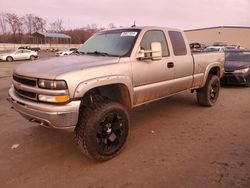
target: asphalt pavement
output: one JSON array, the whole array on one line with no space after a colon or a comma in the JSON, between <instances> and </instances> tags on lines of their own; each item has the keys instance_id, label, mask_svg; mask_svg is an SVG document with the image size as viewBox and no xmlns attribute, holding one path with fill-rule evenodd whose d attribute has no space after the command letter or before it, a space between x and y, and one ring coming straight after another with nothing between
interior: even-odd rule
<instances>
[{"instance_id":1,"label":"asphalt pavement","mask_svg":"<svg viewBox=\"0 0 250 188\"><path fill-rule=\"evenodd\" d=\"M120 187L125 188L136 187L203 188L250 188L250 88L240 87L222 87L218 104L209 108L199 106L196 100L195 93L184 92L175 96L142 106L130 111L131 120L130 133L126 145L120 155L109 161L101 163L88 159L78 150L73 130L63 131L45 128L33 123L27 122L18 113L11 109L9 104L6 100L8 90L11 85L11 77L12 68L23 62L8 63L0 62L0 187L7 188L38 188L54 187L67 188L74 187L105 188Z\"/></svg>"}]
</instances>

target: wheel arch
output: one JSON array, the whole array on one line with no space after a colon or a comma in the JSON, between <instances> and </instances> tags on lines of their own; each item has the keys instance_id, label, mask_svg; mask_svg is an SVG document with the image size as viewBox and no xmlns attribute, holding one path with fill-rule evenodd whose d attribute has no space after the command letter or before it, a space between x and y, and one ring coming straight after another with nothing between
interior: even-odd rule
<instances>
[{"instance_id":1,"label":"wheel arch","mask_svg":"<svg viewBox=\"0 0 250 188\"><path fill-rule=\"evenodd\" d=\"M74 98L79 98L83 99L85 98L89 98L90 95L95 94L116 102L120 103L129 109L133 107L133 100L132 102L133 97L132 84L127 80L120 78L117 77L113 79L111 77L107 78L101 78L83 82L83 83L79 84L75 91L74 96ZM113 82L115 79L120 82Z\"/></svg>"},{"instance_id":2,"label":"wheel arch","mask_svg":"<svg viewBox=\"0 0 250 188\"><path fill-rule=\"evenodd\" d=\"M214 75L218 76L219 80L222 76L223 75L223 71L221 65L216 63L217 64L213 64L207 67L204 77L202 84L201 88L202 87L205 86L207 80L209 75Z\"/></svg>"},{"instance_id":3,"label":"wheel arch","mask_svg":"<svg viewBox=\"0 0 250 188\"><path fill-rule=\"evenodd\" d=\"M10 55L8 55L5 60L7 61L8 58L12 58L12 62L14 60L14 59L15 58Z\"/></svg>"}]
</instances>

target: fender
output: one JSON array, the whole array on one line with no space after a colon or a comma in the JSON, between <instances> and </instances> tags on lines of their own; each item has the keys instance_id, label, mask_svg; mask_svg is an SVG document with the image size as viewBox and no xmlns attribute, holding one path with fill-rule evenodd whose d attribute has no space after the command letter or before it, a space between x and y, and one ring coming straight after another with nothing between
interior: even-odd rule
<instances>
[{"instance_id":1,"label":"fender","mask_svg":"<svg viewBox=\"0 0 250 188\"><path fill-rule=\"evenodd\" d=\"M133 97L134 93L132 84L131 80L128 76L122 75L108 75L110 76L99 77L92 79L86 80L80 83L76 88L74 94L74 98L82 98L86 93L92 89L104 86L112 85L116 84L120 84L124 85L127 89L129 93L131 106L133 106Z\"/></svg>"},{"instance_id":2,"label":"fender","mask_svg":"<svg viewBox=\"0 0 250 188\"><path fill-rule=\"evenodd\" d=\"M211 69L214 68L219 68L219 78L221 78L224 72L224 63L222 67L222 63L220 62L213 62L215 63L210 63L206 68L204 76L201 87L200 88L204 87L204 85L205 85L209 74Z\"/></svg>"}]
</instances>

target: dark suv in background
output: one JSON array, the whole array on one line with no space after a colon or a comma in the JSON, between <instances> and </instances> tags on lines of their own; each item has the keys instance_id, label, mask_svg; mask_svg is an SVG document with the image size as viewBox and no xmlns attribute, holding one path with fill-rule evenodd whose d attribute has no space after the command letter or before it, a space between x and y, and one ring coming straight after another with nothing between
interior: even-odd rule
<instances>
[{"instance_id":1,"label":"dark suv in background","mask_svg":"<svg viewBox=\"0 0 250 188\"><path fill-rule=\"evenodd\" d=\"M229 50L225 51L225 71L224 75L221 80L221 83L224 85L239 85L250 86L250 50L243 50L238 49L234 50Z\"/></svg>"}]
</instances>

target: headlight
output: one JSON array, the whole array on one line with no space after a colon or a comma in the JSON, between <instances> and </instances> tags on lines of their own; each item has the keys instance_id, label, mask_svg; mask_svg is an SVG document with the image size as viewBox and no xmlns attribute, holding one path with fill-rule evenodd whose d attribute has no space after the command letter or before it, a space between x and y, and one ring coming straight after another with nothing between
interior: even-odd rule
<instances>
[{"instance_id":1,"label":"headlight","mask_svg":"<svg viewBox=\"0 0 250 188\"><path fill-rule=\"evenodd\" d=\"M236 70L235 69L234 73L243 73L243 74L248 72L249 71L249 67L247 68Z\"/></svg>"},{"instance_id":2,"label":"headlight","mask_svg":"<svg viewBox=\"0 0 250 188\"><path fill-rule=\"evenodd\" d=\"M56 96L40 95L39 94L38 98L40 101L47 102L57 103L68 102L70 98L68 95Z\"/></svg>"},{"instance_id":3,"label":"headlight","mask_svg":"<svg viewBox=\"0 0 250 188\"><path fill-rule=\"evenodd\" d=\"M38 81L38 85L40 88L49 89L59 90L62 89L67 89L67 85L65 81L61 80L49 80L39 79Z\"/></svg>"}]
</instances>

